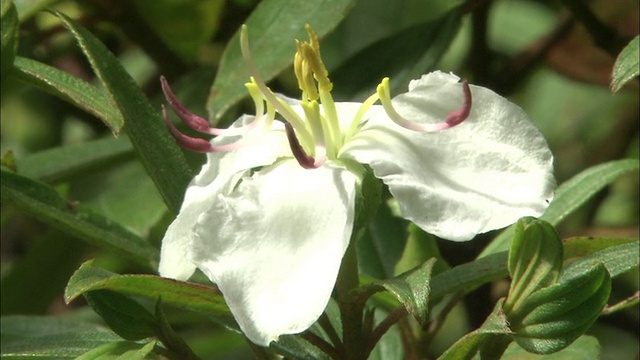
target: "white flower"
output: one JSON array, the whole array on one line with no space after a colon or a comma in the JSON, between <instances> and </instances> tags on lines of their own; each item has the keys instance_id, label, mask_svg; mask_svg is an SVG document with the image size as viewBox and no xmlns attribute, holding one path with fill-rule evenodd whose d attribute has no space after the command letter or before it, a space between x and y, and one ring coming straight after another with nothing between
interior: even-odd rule
<instances>
[{"instance_id":1,"label":"white flower","mask_svg":"<svg viewBox=\"0 0 640 360\"><path fill-rule=\"evenodd\" d=\"M176 139L192 150L208 152L208 161L187 189L181 211L166 233L162 244L160 275L186 281L197 267L218 286L244 334L254 343L266 346L280 335L298 333L310 327L325 309L335 283L342 258L353 232L356 195L362 178L362 163L371 166L375 176L385 183L400 206L403 216L425 230L442 238L457 241L469 240L477 234L509 225L524 216L540 216L553 196L552 156L543 137L520 108L486 88L468 85L453 75L436 71L410 83L408 92L390 100L388 80L383 80L376 93L363 103L334 103L330 93L331 85L321 60L316 35L310 30L311 43L298 43L295 70L303 93L302 100L285 99L274 95L260 79L249 57L246 32L243 28L242 49L253 77L247 86L256 104L256 116L243 116L229 129L210 129L206 121L190 113L179 104L163 78L163 87L174 110L190 127L219 136L210 142L188 137L171 128ZM273 121L278 112L285 122Z\"/></svg>"}]
</instances>

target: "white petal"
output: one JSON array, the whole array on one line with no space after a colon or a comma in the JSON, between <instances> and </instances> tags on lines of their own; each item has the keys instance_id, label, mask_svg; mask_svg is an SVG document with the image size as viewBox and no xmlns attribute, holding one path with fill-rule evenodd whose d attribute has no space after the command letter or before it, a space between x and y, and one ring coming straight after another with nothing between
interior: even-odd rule
<instances>
[{"instance_id":1,"label":"white petal","mask_svg":"<svg viewBox=\"0 0 640 360\"><path fill-rule=\"evenodd\" d=\"M186 280L192 275L196 267L187 257L188 251L193 241L193 229L199 216L210 208L212 203L220 192L230 191L245 172L252 168L272 164L279 157L290 152L285 134L280 123L274 123L273 130L256 136L256 140L236 150L225 153L211 153L207 155L207 162L202 168L200 173L195 177L187 188L180 212L165 234L162 243L159 271L160 276L182 280ZM217 145L236 140L240 137L227 138L219 137L211 141ZM237 126L251 120L251 117L244 116L233 125Z\"/></svg>"},{"instance_id":2,"label":"white petal","mask_svg":"<svg viewBox=\"0 0 640 360\"><path fill-rule=\"evenodd\" d=\"M381 110L375 113L364 127L343 150L342 155L370 165L376 175L386 183L397 200L405 217L427 231L443 238L459 241L471 239L475 234L507 226L523 216L540 216L552 200L555 184L552 165L553 158L544 138L520 108L486 88L471 86L473 103L470 117L457 127L434 133L418 133L396 126ZM462 88L455 76L439 72L426 75L410 85L411 91L395 98L393 102L399 113L410 120L434 123L444 120L448 113L458 108L462 102Z\"/></svg>"},{"instance_id":3,"label":"white petal","mask_svg":"<svg viewBox=\"0 0 640 360\"><path fill-rule=\"evenodd\" d=\"M293 160L286 160L243 179L230 195L219 194L210 211L200 217L196 230L197 234L191 255L194 262L220 289L236 320L247 337L257 344L266 346L280 335L302 332L312 325L322 313L330 297L343 255L349 242L353 225L355 193L355 176L346 170L329 164L315 170L304 170Z\"/></svg>"}]
</instances>

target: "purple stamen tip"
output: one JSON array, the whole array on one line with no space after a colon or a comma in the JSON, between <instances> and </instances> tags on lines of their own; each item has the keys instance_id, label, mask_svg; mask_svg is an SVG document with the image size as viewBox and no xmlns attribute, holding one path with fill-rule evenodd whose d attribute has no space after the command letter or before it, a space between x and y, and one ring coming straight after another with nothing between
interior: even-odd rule
<instances>
[{"instance_id":1,"label":"purple stamen tip","mask_svg":"<svg viewBox=\"0 0 640 360\"><path fill-rule=\"evenodd\" d=\"M314 158L308 155L303 148L300 143L291 124L289 123L285 123L285 127L286 133L290 147L295 158L303 169L314 169L320 167L316 163Z\"/></svg>"},{"instance_id":2,"label":"purple stamen tip","mask_svg":"<svg viewBox=\"0 0 640 360\"><path fill-rule=\"evenodd\" d=\"M462 106L458 109L449 113L445 121L445 123L449 125L448 127L453 127L461 123L468 118L471 110L472 104L472 100L471 91L467 80L465 78L462 82L463 94L463 101Z\"/></svg>"},{"instance_id":3,"label":"purple stamen tip","mask_svg":"<svg viewBox=\"0 0 640 360\"><path fill-rule=\"evenodd\" d=\"M173 92L165 77L161 76L160 78L162 89L165 95L165 97L174 111L183 122L192 129L201 132L208 133L210 129L209 121L192 113L183 105L179 101Z\"/></svg>"},{"instance_id":4,"label":"purple stamen tip","mask_svg":"<svg viewBox=\"0 0 640 360\"><path fill-rule=\"evenodd\" d=\"M190 137L180 132L173 124L169 118L166 109L164 105L162 105L162 113L163 119L167 127L171 134L181 146L187 149L195 152L206 153L215 151L214 147L212 146L210 142L204 139Z\"/></svg>"}]
</instances>

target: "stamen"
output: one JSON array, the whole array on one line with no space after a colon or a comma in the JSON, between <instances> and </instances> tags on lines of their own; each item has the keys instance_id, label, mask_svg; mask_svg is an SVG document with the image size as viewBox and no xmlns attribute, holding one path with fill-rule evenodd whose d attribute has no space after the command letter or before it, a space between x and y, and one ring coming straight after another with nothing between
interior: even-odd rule
<instances>
[{"instance_id":1,"label":"stamen","mask_svg":"<svg viewBox=\"0 0 640 360\"><path fill-rule=\"evenodd\" d=\"M468 118L471 110L472 102L471 90L466 79L461 82L463 92L463 102L460 109L450 112L444 122L432 124L424 124L416 123L406 119L398 113L393 106L390 97L389 78L384 78L377 88L377 92L381 103L387 114L395 123L410 130L422 132L435 132L451 128L458 125Z\"/></svg>"},{"instance_id":2,"label":"stamen","mask_svg":"<svg viewBox=\"0 0 640 360\"><path fill-rule=\"evenodd\" d=\"M201 153L224 152L234 150L243 146L250 142L252 138L246 137L242 137L239 141L228 144L218 145L214 146L208 141L204 139L191 137L182 133L174 126L169 117L165 106L162 104L162 117L169 131L176 141L184 148L192 151Z\"/></svg>"},{"instance_id":3,"label":"stamen","mask_svg":"<svg viewBox=\"0 0 640 360\"><path fill-rule=\"evenodd\" d=\"M285 123L285 127L286 133L292 153L302 168L307 169L312 169L319 168L325 161L318 162L312 157L307 154L301 145L296 135L292 125L289 123Z\"/></svg>"},{"instance_id":4,"label":"stamen","mask_svg":"<svg viewBox=\"0 0 640 360\"><path fill-rule=\"evenodd\" d=\"M261 119L258 115L254 121L241 127L224 129L210 127L209 123L207 120L192 113L182 104L179 101L173 92L165 77L161 76L160 78L162 89L169 104L179 118L184 123L190 128L199 132L210 135L235 136L244 134L256 126Z\"/></svg>"},{"instance_id":5,"label":"stamen","mask_svg":"<svg viewBox=\"0 0 640 360\"><path fill-rule=\"evenodd\" d=\"M242 55L251 75L255 80L256 84L260 89L267 102L272 104L280 114L284 117L286 121L292 124L305 144L313 144L313 139L312 135L305 125L304 121L285 103L276 97L270 89L266 85L259 75L250 55L248 36L248 31L246 25L243 25L241 29L240 38Z\"/></svg>"},{"instance_id":6,"label":"stamen","mask_svg":"<svg viewBox=\"0 0 640 360\"><path fill-rule=\"evenodd\" d=\"M366 113L376 101L378 101L379 97L377 93L374 93L365 100L360 107L356 113L345 136L345 143L356 133L361 122L363 117Z\"/></svg>"}]
</instances>

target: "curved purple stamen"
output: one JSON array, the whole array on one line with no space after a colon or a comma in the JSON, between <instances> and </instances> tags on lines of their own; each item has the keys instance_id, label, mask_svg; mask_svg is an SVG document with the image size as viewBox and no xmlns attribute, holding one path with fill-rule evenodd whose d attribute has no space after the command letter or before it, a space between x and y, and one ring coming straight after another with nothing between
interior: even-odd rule
<instances>
[{"instance_id":1,"label":"curved purple stamen","mask_svg":"<svg viewBox=\"0 0 640 360\"><path fill-rule=\"evenodd\" d=\"M289 122L285 122L285 128L288 141L293 154L295 158L303 169L315 169L321 166L323 162L319 163L316 163L315 159L311 156L306 153L295 134L293 127Z\"/></svg>"},{"instance_id":2,"label":"curved purple stamen","mask_svg":"<svg viewBox=\"0 0 640 360\"><path fill-rule=\"evenodd\" d=\"M176 141L183 147L192 151L201 153L224 152L230 151L238 148L248 143L252 139L244 137L240 140L232 143L219 145L214 145L204 139L191 137L182 133L174 126L169 117L164 105L162 105L162 113L163 119L169 131Z\"/></svg>"},{"instance_id":3,"label":"curved purple stamen","mask_svg":"<svg viewBox=\"0 0 640 360\"><path fill-rule=\"evenodd\" d=\"M445 121L445 123L449 125L448 127L453 127L461 123L468 118L471 110L472 104L472 100L471 91L467 80L465 79L461 82L463 90L463 103L459 109L449 113Z\"/></svg>"},{"instance_id":4,"label":"curved purple stamen","mask_svg":"<svg viewBox=\"0 0 640 360\"><path fill-rule=\"evenodd\" d=\"M183 123L185 123L189 128L205 134L220 136L232 136L243 135L253 128L258 122L257 120L262 117L256 116L256 120L248 124L241 127L224 129L214 128L210 126L207 120L192 113L182 104L179 101L173 92L165 77L161 75L160 79L162 89L168 102L173 110Z\"/></svg>"}]
</instances>

